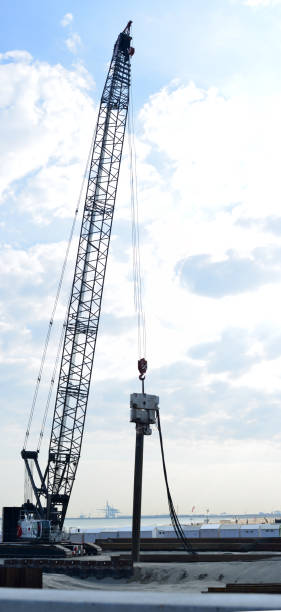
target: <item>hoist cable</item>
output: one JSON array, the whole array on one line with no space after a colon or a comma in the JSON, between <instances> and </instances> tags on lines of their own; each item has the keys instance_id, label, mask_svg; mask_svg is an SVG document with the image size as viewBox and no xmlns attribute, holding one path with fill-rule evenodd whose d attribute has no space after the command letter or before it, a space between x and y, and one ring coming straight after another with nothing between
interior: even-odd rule
<instances>
[{"instance_id":1,"label":"hoist cable","mask_svg":"<svg viewBox=\"0 0 281 612\"><path fill-rule=\"evenodd\" d=\"M54 366L51 377L50 382L43 418L37 446L37 451L39 452L41 447L48 413L49 409L57 371L59 363L64 339L65 331L67 320L67 316L71 295L69 298L64 321L61 331L57 352L55 360ZM78 200L77 212L79 210L86 180L88 177L89 169L91 161L92 151L95 137L95 133L94 133L89 152L81 186L79 195Z\"/></svg>"},{"instance_id":2,"label":"hoist cable","mask_svg":"<svg viewBox=\"0 0 281 612\"><path fill-rule=\"evenodd\" d=\"M133 103L132 86L130 89L130 103L128 116L129 132L129 155L130 177L131 199L131 234L132 240L133 262L134 303L135 309L137 315L138 333L138 353L140 357L146 356L146 327L142 293L143 293L141 268L140 247L139 216L138 190L135 139L134 114Z\"/></svg>"},{"instance_id":3,"label":"hoist cable","mask_svg":"<svg viewBox=\"0 0 281 612\"><path fill-rule=\"evenodd\" d=\"M39 453L41 446L42 442L46 423L48 413L51 399L54 385L56 379L56 375L60 357L64 338L65 331L66 319L62 327L59 342L53 370L49 387L46 404L44 413L40 432L37 446L37 450Z\"/></svg>"},{"instance_id":4,"label":"hoist cable","mask_svg":"<svg viewBox=\"0 0 281 612\"><path fill-rule=\"evenodd\" d=\"M73 220L69 236L65 255L62 267L56 294L46 336L36 383L26 432L24 442L23 449L25 450L27 445L31 426L37 401L40 384L45 363L49 343L54 320L55 315L60 295L69 254L76 223L81 201L87 175L88 168L90 163L95 134L94 134L91 144L84 173L79 195L76 206ZM42 420L45 426L47 414L45 417L46 409ZM49 401L47 398L47 406L49 406ZM51 386L53 386L52 380L53 376L51 379ZM42 438L40 431L39 439Z\"/></svg>"},{"instance_id":5,"label":"hoist cable","mask_svg":"<svg viewBox=\"0 0 281 612\"><path fill-rule=\"evenodd\" d=\"M141 268L140 245L139 215L137 168L135 141L134 113L132 87L130 87L130 102L128 116L129 135L128 133L129 147L130 185L131 191L131 225L133 260L134 304L137 316L138 328L138 352L140 357L146 356L146 328L145 315L143 303L143 292ZM177 537L181 542L185 550L190 554L195 555L195 553L190 542L186 538L174 507L169 487L164 452L163 442L159 410L156 411L163 470L167 494L169 510L172 524ZM146 370L146 360L142 359L145 363L145 368L144 373ZM142 381L144 381L144 376L139 376Z\"/></svg>"},{"instance_id":6,"label":"hoist cable","mask_svg":"<svg viewBox=\"0 0 281 612\"><path fill-rule=\"evenodd\" d=\"M190 541L185 537L184 532L175 510L170 491L168 481L164 452L162 433L161 429L160 414L158 409L156 412L160 444L162 461L163 470L166 488L168 501L169 510L172 524L177 537L182 543L185 550L190 554L194 555L196 554L192 547Z\"/></svg>"}]
</instances>

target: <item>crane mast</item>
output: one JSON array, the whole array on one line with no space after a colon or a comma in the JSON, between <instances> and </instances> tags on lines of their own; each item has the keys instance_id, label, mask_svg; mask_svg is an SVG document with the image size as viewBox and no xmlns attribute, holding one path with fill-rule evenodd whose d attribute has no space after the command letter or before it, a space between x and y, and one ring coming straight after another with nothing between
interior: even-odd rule
<instances>
[{"instance_id":1,"label":"crane mast","mask_svg":"<svg viewBox=\"0 0 281 612\"><path fill-rule=\"evenodd\" d=\"M120 33L115 44L111 61L100 103L89 174L76 262L65 329L65 333L46 470L42 474L38 461L38 451L23 450L22 454L36 499L36 511L39 516L51 521L61 529L64 521L73 485L80 456L100 314L105 275L115 203L129 102L130 70L130 56L134 51L130 45L130 21L124 31ZM40 483L37 487L30 467L30 460L34 461Z\"/></svg>"}]
</instances>

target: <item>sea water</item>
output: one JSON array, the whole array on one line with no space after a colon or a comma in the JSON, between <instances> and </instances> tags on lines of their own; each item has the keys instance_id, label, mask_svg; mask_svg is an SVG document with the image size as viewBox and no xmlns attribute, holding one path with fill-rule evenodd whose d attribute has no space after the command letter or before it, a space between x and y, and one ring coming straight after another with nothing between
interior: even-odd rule
<instances>
[{"instance_id":1,"label":"sea water","mask_svg":"<svg viewBox=\"0 0 281 612\"><path fill-rule=\"evenodd\" d=\"M98 528L101 529L115 528L118 529L123 527L127 527L131 528L132 522L132 518L128 517L123 518L107 519L102 517L100 518L66 518L64 524L65 529L73 528L75 529L79 528L82 532L85 530L93 529L93 531ZM141 523L142 526L156 527L157 525L166 524L170 522L169 517L160 519L155 517L151 518L142 518Z\"/></svg>"},{"instance_id":2,"label":"sea water","mask_svg":"<svg viewBox=\"0 0 281 612\"><path fill-rule=\"evenodd\" d=\"M108 519L104 517L98 518L65 518L64 527L66 529L72 528L77 529L78 527L81 531L86 530L99 528L101 529L114 528L118 529L132 526L132 517L117 517L113 519ZM168 514L167 516L161 516L141 517L141 527L155 527L163 525L171 524L171 520ZM179 519L182 524L202 523L206 522L206 515L201 516L197 515L193 517L189 515L185 516L180 514ZM213 516L209 518L209 522L219 522L223 517L215 517Z\"/></svg>"}]
</instances>

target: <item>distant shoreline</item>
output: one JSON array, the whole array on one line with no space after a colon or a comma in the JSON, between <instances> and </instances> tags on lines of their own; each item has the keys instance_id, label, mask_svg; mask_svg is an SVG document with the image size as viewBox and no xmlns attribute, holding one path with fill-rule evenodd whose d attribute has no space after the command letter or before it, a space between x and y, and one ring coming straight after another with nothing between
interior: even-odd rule
<instances>
[{"instance_id":1,"label":"distant shoreline","mask_svg":"<svg viewBox=\"0 0 281 612\"><path fill-rule=\"evenodd\" d=\"M231 518L246 518L269 517L280 517L280 512L272 513L265 513L257 512L259 513L231 514L190 514L178 514L179 518L187 518L195 520L197 519L208 518L208 520L214 518L226 519ZM113 517L109 518L104 516L83 516L71 516L66 518L66 520L100 520L104 521L111 520L132 520L132 515L119 515L114 518ZM169 519L171 515L167 514L160 514L156 515L142 515L142 519Z\"/></svg>"}]
</instances>

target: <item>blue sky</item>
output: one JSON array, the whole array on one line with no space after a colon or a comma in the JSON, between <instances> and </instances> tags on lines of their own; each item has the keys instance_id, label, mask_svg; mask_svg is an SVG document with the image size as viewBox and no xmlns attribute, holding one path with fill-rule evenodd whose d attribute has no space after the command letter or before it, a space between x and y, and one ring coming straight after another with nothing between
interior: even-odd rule
<instances>
[{"instance_id":1,"label":"blue sky","mask_svg":"<svg viewBox=\"0 0 281 612\"><path fill-rule=\"evenodd\" d=\"M115 39L128 20L132 18L135 53L132 63L141 228L144 299L147 320L149 372L147 390L160 396L168 468L176 504L183 513L195 505L198 511L268 511L281 507L275 484L281 455L280 411L281 333L280 329L281 267L280 103L281 7L280 0L232 0L157 2L100 3L64 1L0 3L1 42L0 144L0 340L2 439L0 458L3 476L0 504L13 505L22 502L23 474L20 453L44 339L94 127L96 113ZM119 187L83 451L70 509L72 514L94 512L108 500L127 514L131 508L134 443L134 429L129 423L129 395L139 387L136 375L137 345L131 267L128 144L126 140ZM156 513L167 510L156 431L145 443L144 511ZM58 310L58 321L51 346L34 426L34 442L55 357L56 340L63 317L73 271L74 245ZM48 436L40 458L44 466Z\"/></svg>"},{"instance_id":2,"label":"blue sky","mask_svg":"<svg viewBox=\"0 0 281 612\"><path fill-rule=\"evenodd\" d=\"M199 86L220 86L237 73L252 80L257 78L257 72L267 72L268 77L280 75L279 53L280 49L279 22L281 15L281 7L273 4L250 7L241 1L215 0L208 2L204 0L177 0L175 8L167 0L151 2L145 0L141 3L124 1L121 6L111 1L106 3L85 0L81 3L75 0L57 2L48 0L44 5L35 1L16 1L12 3L2 2L0 8L2 49L27 49L36 59L53 63L59 62L69 67L72 59L64 43L63 34L60 23L63 15L70 12L75 17L70 29L79 33L83 41L78 55L94 78L98 86L103 87L104 69L116 33L129 19L133 19L133 30L137 51L134 62L137 77L136 90L138 98L143 102L149 95L174 78L195 79ZM259 81L261 91L263 84Z\"/></svg>"}]
</instances>

